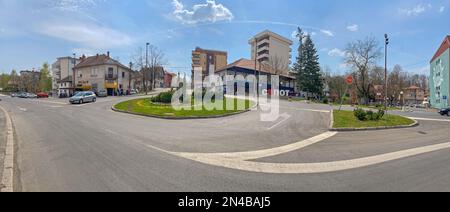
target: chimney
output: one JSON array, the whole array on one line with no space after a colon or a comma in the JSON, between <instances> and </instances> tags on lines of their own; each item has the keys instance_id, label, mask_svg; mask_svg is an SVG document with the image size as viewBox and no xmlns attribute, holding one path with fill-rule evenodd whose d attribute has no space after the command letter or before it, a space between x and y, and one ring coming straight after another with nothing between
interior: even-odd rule
<instances>
[{"instance_id":1,"label":"chimney","mask_svg":"<svg viewBox=\"0 0 450 212\"><path fill-rule=\"evenodd\" d=\"M99 54L97 54L96 56L98 59L99 55Z\"/></svg>"},{"instance_id":2,"label":"chimney","mask_svg":"<svg viewBox=\"0 0 450 212\"><path fill-rule=\"evenodd\" d=\"M107 56L109 59L110 55L110 52L108 50L107 52Z\"/></svg>"}]
</instances>

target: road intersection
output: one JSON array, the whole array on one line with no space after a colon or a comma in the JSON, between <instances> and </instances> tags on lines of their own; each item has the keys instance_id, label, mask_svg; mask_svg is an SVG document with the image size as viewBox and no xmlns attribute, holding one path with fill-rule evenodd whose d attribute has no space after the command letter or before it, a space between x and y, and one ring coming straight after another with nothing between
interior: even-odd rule
<instances>
[{"instance_id":1,"label":"road intersection","mask_svg":"<svg viewBox=\"0 0 450 212\"><path fill-rule=\"evenodd\" d=\"M374 190L379 191L450 190L449 143L450 136L448 119L431 114L421 113L403 113L407 116L419 116L421 125L415 128L365 132L328 132L331 106L281 101L281 114L288 114L273 123L259 122L259 111L253 111L240 115L218 119L192 120L163 120L118 113L111 111L111 106L128 98L116 98L99 99L96 104L70 105L62 100L27 100L4 97L1 104L10 114L15 128L17 151L17 172L15 190L24 191L359 191Z\"/></svg>"}]
</instances>

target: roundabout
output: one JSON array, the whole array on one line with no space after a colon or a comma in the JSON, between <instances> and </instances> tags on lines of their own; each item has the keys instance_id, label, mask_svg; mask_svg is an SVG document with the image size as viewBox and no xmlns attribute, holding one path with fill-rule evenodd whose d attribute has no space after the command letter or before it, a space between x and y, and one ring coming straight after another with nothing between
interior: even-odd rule
<instances>
[{"instance_id":1,"label":"roundabout","mask_svg":"<svg viewBox=\"0 0 450 212\"><path fill-rule=\"evenodd\" d=\"M255 105L255 103L249 100L245 100L236 98L226 98L222 100L215 101L209 104L203 104L203 102L198 103L193 100L189 106L183 106L179 109L175 109L171 104L157 103L153 102L150 98L144 98L140 99L135 99L122 102L117 104L112 107L112 110L125 113L163 119L194 119L217 118L225 117L244 113L250 111ZM216 109L209 109L214 108Z\"/></svg>"}]
</instances>

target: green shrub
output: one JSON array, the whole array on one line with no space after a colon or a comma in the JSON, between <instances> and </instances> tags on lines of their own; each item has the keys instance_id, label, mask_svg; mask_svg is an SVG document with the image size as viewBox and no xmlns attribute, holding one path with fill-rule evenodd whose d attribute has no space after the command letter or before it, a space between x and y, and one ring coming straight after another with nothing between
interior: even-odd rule
<instances>
[{"instance_id":1,"label":"green shrub","mask_svg":"<svg viewBox=\"0 0 450 212\"><path fill-rule=\"evenodd\" d=\"M329 104L329 102L328 98L326 98L323 100L323 104Z\"/></svg>"},{"instance_id":2,"label":"green shrub","mask_svg":"<svg viewBox=\"0 0 450 212\"><path fill-rule=\"evenodd\" d=\"M367 117L366 118L367 114L366 111L362 109L357 109L355 110L354 111L354 115L357 119L361 121L365 121Z\"/></svg>"},{"instance_id":3,"label":"green shrub","mask_svg":"<svg viewBox=\"0 0 450 212\"><path fill-rule=\"evenodd\" d=\"M172 97L174 93L173 91L168 91L170 92L166 92L160 93L160 94L156 96L151 98L151 101L155 103L159 103L170 104L172 101Z\"/></svg>"},{"instance_id":4,"label":"green shrub","mask_svg":"<svg viewBox=\"0 0 450 212\"><path fill-rule=\"evenodd\" d=\"M375 113L375 112L370 110L366 111L362 109L357 109L354 111L354 115L358 120L363 121L369 120L372 121L377 121L381 120L384 116L385 115L385 111L380 109L381 110L377 110L379 111Z\"/></svg>"},{"instance_id":5,"label":"green shrub","mask_svg":"<svg viewBox=\"0 0 450 212\"><path fill-rule=\"evenodd\" d=\"M373 121L377 119L377 115L372 111L370 110L366 112L366 119L369 120Z\"/></svg>"},{"instance_id":6,"label":"green shrub","mask_svg":"<svg viewBox=\"0 0 450 212\"><path fill-rule=\"evenodd\" d=\"M381 109L380 108L377 114L377 120L379 120L383 118L385 114L385 111Z\"/></svg>"}]
</instances>

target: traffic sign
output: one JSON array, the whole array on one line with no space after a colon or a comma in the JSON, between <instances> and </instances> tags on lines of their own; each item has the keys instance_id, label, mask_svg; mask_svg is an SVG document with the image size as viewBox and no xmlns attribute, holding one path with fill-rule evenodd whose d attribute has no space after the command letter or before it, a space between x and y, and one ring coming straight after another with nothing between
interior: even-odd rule
<instances>
[{"instance_id":1,"label":"traffic sign","mask_svg":"<svg viewBox=\"0 0 450 212\"><path fill-rule=\"evenodd\" d=\"M346 83L350 85L353 84L354 78L353 80L353 75L352 77L351 75L346 78Z\"/></svg>"},{"instance_id":2,"label":"traffic sign","mask_svg":"<svg viewBox=\"0 0 450 212\"><path fill-rule=\"evenodd\" d=\"M443 100L447 100L449 98L447 96L443 96Z\"/></svg>"}]
</instances>

